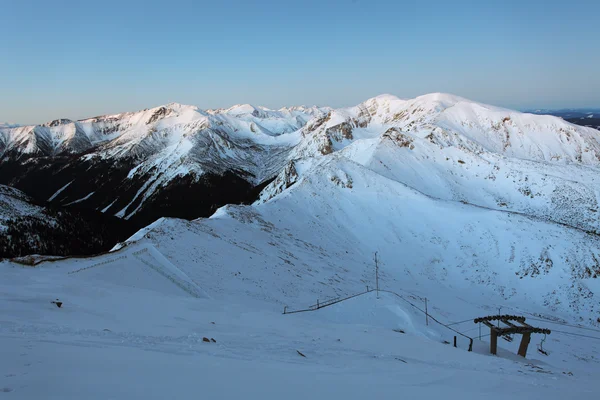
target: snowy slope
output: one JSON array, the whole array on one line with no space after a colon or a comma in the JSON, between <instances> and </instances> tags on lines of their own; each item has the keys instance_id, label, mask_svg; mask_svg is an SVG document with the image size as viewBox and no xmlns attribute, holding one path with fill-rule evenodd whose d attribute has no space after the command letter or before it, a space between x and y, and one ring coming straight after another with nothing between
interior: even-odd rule
<instances>
[{"instance_id":1,"label":"snowy slope","mask_svg":"<svg viewBox=\"0 0 600 400\"><path fill-rule=\"evenodd\" d=\"M18 399L38 398L63 399L196 398L200 393L205 398L329 399L333 396L354 399L376 396L385 399L398 398L399 393L412 398L437 398L443 394L452 398L536 398L559 399L572 396L585 400L595 398L597 389L598 344L571 340L568 336L551 334L544 345L550 356L538 354L532 341L530 357L522 359L514 355L514 343L501 342L498 357L487 355L487 343L475 341L474 352L468 353L461 341L458 349L442 342L450 337L437 326L426 325L422 315L393 295L372 293L314 312L285 315L265 303L245 298L242 292L226 301L190 296L159 274L143 267L132 253L119 253L119 257L127 256L128 265L117 266L115 261L74 273L76 265L50 265L32 269L14 268L4 265L0 285L0 301L8 306L0 309L0 352L0 389L3 395ZM437 315L446 309L445 322L488 312L488 298L481 307L468 305L469 295L446 300L431 311ZM58 296L64 303L60 309L49 302ZM462 328L472 330L472 322ZM216 340L206 344L204 337ZM264 280L273 280L265 273Z\"/></svg>"},{"instance_id":2,"label":"snowy slope","mask_svg":"<svg viewBox=\"0 0 600 400\"><path fill-rule=\"evenodd\" d=\"M413 100L401 100L389 95L376 97L356 107L334 111L326 117L308 124L302 129L303 140L294 150L296 160L343 150L345 156L368 167L377 173L412 187L430 196L442 199L465 202L492 209L513 211L562 223L587 231L600 232L599 198L600 131L576 126L555 117L526 114L472 102L455 96L433 93Z\"/></svg>"},{"instance_id":3,"label":"snowy slope","mask_svg":"<svg viewBox=\"0 0 600 400\"><path fill-rule=\"evenodd\" d=\"M592 252L599 253L598 240L577 230L520 216L427 197L338 154L296 167L297 183L266 202L250 206L230 206L220 209L212 218L193 221L162 219L137 233L116 251L94 258L67 259L26 268L8 262L0 263L0 301L10 306L0 308L0 388L15 398L49 397L64 398L196 397L198 393L211 398L330 398L334 395L352 399L375 395L382 398L397 398L399 392L412 398L434 398L442 394L455 398L564 398L595 399L598 390L597 375L600 371L600 343L596 340L569 336L582 330L535 320L530 323L554 329L543 344L548 356L535 351L543 336L534 335L526 360L515 355L518 342L500 340L498 357L488 355L487 337L478 340L473 318L495 313L499 306L506 313L550 317L561 322L590 324L597 311L593 297L599 290L594 277L574 277ZM327 298L357 293L374 284L373 251L380 251L380 287L402 295L372 292L314 312L282 315L283 307L304 308ZM427 296L430 313L444 323L461 322L453 326L475 339L473 352L467 352L468 341L459 335L458 350L449 345L456 333L425 319L420 310ZM568 282L593 294L573 296ZM49 302L58 298L65 303L60 309Z\"/></svg>"},{"instance_id":4,"label":"snowy slope","mask_svg":"<svg viewBox=\"0 0 600 400\"><path fill-rule=\"evenodd\" d=\"M538 161L576 162L586 165L600 166L600 144L596 130L571 124L557 117L528 114L474 102L457 96L439 93L435 93L404 101L392 95L382 95L368 100L355 107L337 110L313 124L305 126L304 137L316 136L324 142L324 146L316 146L312 149L325 153L344 147L347 143L357 139L380 136L391 127L410 132L430 131L423 136L432 135L440 145L464 146L468 150L475 152L485 150L509 157Z\"/></svg>"},{"instance_id":5,"label":"snowy slope","mask_svg":"<svg viewBox=\"0 0 600 400\"><path fill-rule=\"evenodd\" d=\"M1 385L12 396L28 398L51 394L57 398L195 397L200 393L210 398L365 398L432 397L471 398L597 398L600 368L599 313L600 237L595 233L598 165L590 155L598 133L576 129L570 133L588 151L581 154L567 142L561 142L560 121L539 122L550 139L538 138L533 130L524 131L519 145L496 148L503 139L489 132L486 121L509 116L524 128L529 117L493 108L484 119L480 106L451 96L435 95L430 99L402 100L383 95L354 108L335 110L311 120L298 130L278 136L264 130L259 140L287 141L285 153L273 156L280 165L277 177L263 189L254 205L225 205L206 220L161 218L102 256L45 262L32 269L7 261L0 263L0 299L11 306L0 309ZM499 312L525 315L531 324L553 330L549 336L533 335L526 360L515 355L519 342L500 340L498 357L489 356L486 334L479 340L474 318ZM317 311L282 315L281 311L307 308L319 301L360 293L375 285L374 252L379 254L379 285L388 292L365 294ZM468 340L458 334L458 350L451 346L455 332L423 318L424 297L433 317L474 339L474 352L467 352ZM241 107L233 112L257 118L268 109ZM473 112L473 125L457 123L455 116ZM205 114L220 118L231 110L213 110ZM126 142L102 150L117 153ZM65 305L59 309L49 302L58 297ZM45 381L50 363L54 380ZM547 356L536 350L542 344ZM561 158L549 157L560 150Z\"/></svg>"},{"instance_id":6,"label":"snowy slope","mask_svg":"<svg viewBox=\"0 0 600 400\"><path fill-rule=\"evenodd\" d=\"M365 274L369 275L372 256L376 250L388 264L385 270L391 286L398 282L411 286L432 280L456 289L485 288L506 300L523 301L544 306L590 323L596 323L600 248L599 238L576 229L527 217L516 213L494 211L461 203L438 200L424 195L400 183L384 177L339 155L311 165L298 165L299 176L294 184L268 201L251 206L227 206L208 219L191 222L163 219L133 237L132 241L149 241L176 264L186 266L194 279L207 281L216 293L234 293L241 290L255 297L284 303L298 296L298 282L307 279L302 295L313 298L351 293L364 287ZM276 274L278 279L268 285L261 282L263 274ZM275 182L263 192L263 196L275 188ZM240 285L227 289L232 279Z\"/></svg>"}]
</instances>

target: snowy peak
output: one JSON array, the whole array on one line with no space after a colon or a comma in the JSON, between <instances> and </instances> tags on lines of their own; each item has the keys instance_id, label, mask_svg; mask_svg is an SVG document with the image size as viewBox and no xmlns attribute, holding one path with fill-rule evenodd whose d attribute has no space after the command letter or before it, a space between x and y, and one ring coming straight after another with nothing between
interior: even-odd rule
<instances>
[{"instance_id":1,"label":"snowy peak","mask_svg":"<svg viewBox=\"0 0 600 400\"><path fill-rule=\"evenodd\" d=\"M239 104L231 107L222 111L221 113L230 115L236 117L241 117L251 115L255 117L263 118L268 117L270 110L266 108L262 107L256 107L252 105L248 104Z\"/></svg>"},{"instance_id":2,"label":"snowy peak","mask_svg":"<svg viewBox=\"0 0 600 400\"><path fill-rule=\"evenodd\" d=\"M44 124L41 126L50 127L56 127L62 125L69 124L74 122L69 119L58 119L51 121Z\"/></svg>"},{"instance_id":3,"label":"snowy peak","mask_svg":"<svg viewBox=\"0 0 600 400\"><path fill-rule=\"evenodd\" d=\"M454 145L466 142L491 152L533 161L570 162L592 165L600 165L600 135L598 131L569 123L557 117L532 115L471 101L461 97L442 93L433 93L405 101L390 95L377 96L353 107L334 110L326 117L311 121L302 131L306 141L301 146L300 154L306 155L314 152L326 154L343 148L356 139L379 137L391 127L419 137L429 136L439 144Z\"/></svg>"},{"instance_id":4,"label":"snowy peak","mask_svg":"<svg viewBox=\"0 0 600 400\"><path fill-rule=\"evenodd\" d=\"M103 157L112 157L133 154L146 156L178 141L184 136L196 135L210 128L229 136L253 137L257 132L267 136L274 136L295 131L300 128L310 119L320 111L316 108L297 109L293 111L276 111L263 107L256 107L249 105L237 105L227 109L202 111L198 107L176 103L171 103L140 111L101 116L75 121L64 119L58 119L41 125L17 127L2 127L0 145L14 156L21 154L47 156L55 156L67 153L82 153L94 148L100 150L113 148Z\"/></svg>"},{"instance_id":5,"label":"snowy peak","mask_svg":"<svg viewBox=\"0 0 600 400\"><path fill-rule=\"evenodd\" d=\"M171 103L141 111L102 116L78 121L57 120L42 125L0 129L0 154L15 167L21 165L21 158L40 159L39 168L55 159L69 159L70 168L61 168L61 179L47 170L53 185L38 196L45 200L71 181L76 181L55 200L65 204L94 204L94 208L125 218L131 218L159 199L160 194L179 185L190 188L209 176L222 182L240 179L252 187L258 187L287 169L290 176L279 179L279 191L292 184L294 172L289 166L289 161L331 155L345 157L377 170L381 174L434 196L547 217L554 215L555 220L592 231L600 229L597 215L583 212L576 217L569 217L566 212L554 212L555 204L571 204L564 194L566 186L577 186L580 202L590 209L596 209L590 172L583 175L576 168L600 166L600 140L598 131L574 125L556 117L527 114L487 105L449 94L433 93L405 100L389 94L379 95L352 107L335 109L312 106L283 107L277 110L246 104L239 104L226 109L202 110L194 106ZM509 179L510 193L532 193L534 197L527 200L502 194L502 188L492 180ZM95 183L106 187L102 192L79 180L90 180L85 175L94 170L101 176L109 176L108 180ZM214 210L215 205L235 201L225 197L205 206L205 210ZM4 182L16 182L26 178L17 173L4 178ZM585 175L584 182L571 177L571 183L565 183L567 170L576 177ZM480 186L471 192L464 189L477 180ZM472 195L483 187L491 197ZM125 193L115 200L113 191L117 186ZM515 183L496 169L518 178ZM245 187L239 198L248 199ZM540 179L543 174L551 174L553 178Z\"/></svg>"},{"instance_id":6,"label":"snowy peak","mask_svg":"<svg viewBox=\"0 0 600 400\"><path fill-rule=\"evenodd\" d=\"M254 201L253 188L274 177L286 164L288 155L300 138L295 132L321 111L317 108L299 108L292 110L271 110L267 108L241 105L224 110L201 110L196 107L174 103L139 111L101 116L77 121L59 120L41 125L0 129L0 152L4 162L13 166L4 169L4 182L19 183L36 191L35 197L64 205L89 206L108 214L127 219L143 213L150 203L160 210L168 192L196 186L201 211L177 211L175 215L196 217L209 215L215 208L228 202ZM32 174L9 173L10 168L16 171L23 167L25 159L31 159L32 170L40 170L48 185L25 183L38 175ZM167 203L170 210L187 205L187 196L177 195L177 207L172 199ZM202 197L213 190L208 202L202 203ZM149 220L160 215L154 211L145 216ZM223 186L235 184L235 189L228 189Z\"/></svg>"}]
</instances>

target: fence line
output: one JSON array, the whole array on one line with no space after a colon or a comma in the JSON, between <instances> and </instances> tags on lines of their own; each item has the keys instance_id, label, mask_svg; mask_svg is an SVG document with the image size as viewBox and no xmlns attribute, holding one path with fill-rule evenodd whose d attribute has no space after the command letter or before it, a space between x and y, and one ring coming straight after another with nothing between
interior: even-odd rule
<instances>
[{"instance_id":1,"label":"fence line","mask_svg":"<svg viewBox=\"0 0 600 400\"><path fill-rule=\"evenodd\" d=\"M367 289L366 291L355 294L345 297L339 297L327 300L321 303L317 300L316 304L312 305L305 309L301 309L289 311L287 309L285 305L283 314L290 314L302 312L315 311L319 309L324 308L343 301L369 293L375 291L375 289Z\"/></svg>"},{"instance_id":2,"label":"fence line","mask_svg":"<svg viewBox=\"0 0 600 400\"><path fill-rule=\"evenodd\" d=\"M472 351L473 345L473 338L466 335L461 332L450 327L451 324L445 324L441 322L426 311L416 305L399 294L395 292L383 289L367 289L367 291L342 298L340 297L329 300L323 303L317 302L317 304L310 306L306 309L287 311L287 306L285 306L283 314L290 314L304 312L315 311L341 302L356 297L375 291L389 293L396 296L404 301L417 310L425 314L426 318L429 318L438 324L454 332L463 337L469 339L469 345L468 352Z\"/></svg>"},{"instance_id":3,"label":"fence line","mask_svg":"<svg viewBox=\"0 0 600 400\"><path fill-rule=\"evenodd\" d=\"M68 272L67 274L72 274L76 273L93 268L115 262L116 261L127 258L127 254L117 257L108 259L104 261L90 265L86 267L83 267L73 271Z\"/></svg>"}]
</instances>

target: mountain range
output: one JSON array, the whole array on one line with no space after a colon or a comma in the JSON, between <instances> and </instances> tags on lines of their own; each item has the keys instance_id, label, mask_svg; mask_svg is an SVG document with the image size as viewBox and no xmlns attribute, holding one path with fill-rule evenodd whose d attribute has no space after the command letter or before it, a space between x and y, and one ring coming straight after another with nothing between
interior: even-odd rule
<instances>
[{"instance_id":1,"label":"mountain range","mask_svg":"<svg viewBox=\"0 0 600 400\"><path fill-rule=\"evenodd\" d=\"M251 277L262 263L279 265L293 275L319 262L319 275L330 283L342 276L340 268L359 271L375 251L398 264L389 275L400 280L402 274L422 274L435 281L464 276L467 284L489 285L505 299L531 292L547 305L593 321L600 263L600 183L600 132L552 116L528 114L482 104L451 95L437 93L406 100L389 95L378 96L353 107L339 109L302 107L274 110L246 105L212 111L174 104L137 112L92 118L80 121L58 120L43 125L1 129L0 182L19 189L50 206L102 214L132 224L130 233L158 219L123 243L148 240L175 263L194 264L189 257L219 267L219 276L253 253L246 274ZM343 293L358 285L361 277L350 274L342 279L350 286L331 289ZM277 284L282 290L294 281L291 276ZM188 219L205 217L192 222L161 218L173 216ZM273 255L261 249L264 243L272 243ZM208 273L203 267L192 273L204 274Z\"/></svg>"},{"instance_id":2,"label":"mountain range","mask_svg":"<svg viewBox=\"0 0 600 400\"><path fill-rule=\"evenodd\" d=\"M329 109L294 107L275 111L247 105L215 110L200 110L196 107L170 104L138 112L98 117L79 121L60 119L42 125L0 128L0 182L21 189L38 200L66 206L76 206L136 221L139 227L151 222L160 216L176 216L189 218L209 215L220 205L253 201L262 185L278 173L298 138L294 133L310 119L324 115Z\"/></svg>"},{"instance_id":3,"label":"mountain range","mask_svg":"<svg viewBox=\"0 0 600 400\"><path fill-rule=\"evenodd\" d=\"M306 391L293 391L297 398L313 397L315 375L350 398L399 387L409 395L500 398L516 391L524 396L596 398L600 362L598 345L600 272L600 131L553 116L518 112L436 92L410 100L384 94L349 108L301 107L273 110L245 105L211 111L173 104L142 111L76 121L58 120L44 125L0 128L0 244L5 256L30 256L0 260L0 297L5 304L0 329L8 361L2 373L4 387L30 397L66 392L113 396L114 385L90 385L88 379L117 382L135 397L142 389L151 396L184 397L199 390L178 381L166 386L165 372L193 383L202 374L202 392L224 397L245 397L249 386L279 386L278 398L290 395L293 381ZM498 314L521 316L534 327L548 329L532 335L526 359L516 355L520 335L502 334L496 355L490 355L487 326L475 325L476 318ZM50 363L60 378L85 375L59 390L28 382L27 374L44 372ZM143 373L129 380L130 359L138 360ZM357 393L350 384L362 378L365 391ZM51 257L87 253L89 257Z\"/></svg>"},{"instance_id":4,"label":"mountain range","mask_svg":"<svg viewBox=\"0 0 600 400\"><path fill-rule=\"evenodd\" d=\"M83 208L133 221L139 228L163 216L190 218L210 216L219 206L253 202L264 187L283 171L293 171L297 161L337 152L356 142L348 156L389 178L397 180L430 196L541 217L590 231L598 231L597 196L592 189L597 183L596 168L600 162L600 149L597 130L576 126L554 117L521 113L474 102L453 95L431 94L406 101L384 94L351 108L295 107L276 110L239 104L228 109L204 110L174 103L137 112L103 116L77 121L60 119L42 125L0 128L0 183L20 189L38 201L62 206ZM405 151L395 149L395 145L406 145ZM292 178L280 176L278 182Z\"/></svg>"},{"instance_id":5,"label":"mountain range","mask_svg":"<svg viewBox=\"0 0 600 400\"><path fill-rule=\"evenodd\" d=\"M589 127L596 129L600 129L600 109L596 108L579 108L577 109L539 109L527 111L534 114L545 115L550 115L557 116L564 119L569 122L579 125Z\"/></svg>"}]
</instances>

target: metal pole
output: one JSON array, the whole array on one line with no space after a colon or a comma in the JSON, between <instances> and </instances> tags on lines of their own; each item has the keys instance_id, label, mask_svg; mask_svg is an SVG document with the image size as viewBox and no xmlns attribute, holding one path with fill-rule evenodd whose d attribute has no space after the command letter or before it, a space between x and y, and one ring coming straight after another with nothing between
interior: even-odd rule
<instances>
[{"instance_id":1,"label":"metal pole","mask_svg":"<svg viewBox=\"0 0 600 400\"><path fill-rule=\"evenodd\" d=\"M427 298L423 299L425 300L425 306L426 322L427 327L428 325L428 311Z\"/></svg>"},{"instance_id":2,"label":"metal pole","mask_svg":"<svg viewBox=\"0 0 600 400\"><path fill-rule=\"evenodd\" d=\"M379 279L378 274L379 270L378 261L377 252L375 252L374 258L376 270L376 282L377 298L379 298Z\"/></svg>"}]
</instances>

